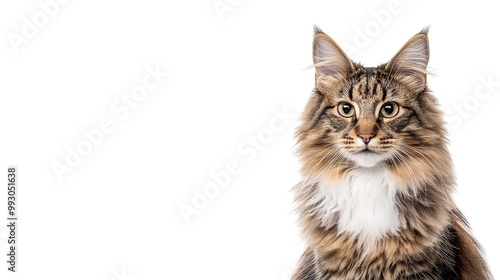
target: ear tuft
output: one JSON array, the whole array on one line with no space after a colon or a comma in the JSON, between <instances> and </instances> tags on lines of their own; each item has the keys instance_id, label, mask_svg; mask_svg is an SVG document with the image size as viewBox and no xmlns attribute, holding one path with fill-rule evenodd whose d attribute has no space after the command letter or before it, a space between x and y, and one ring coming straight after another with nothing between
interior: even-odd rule
<instances>
[{"instance_id":1,"label":"ear tuft","mask_svg":"<svg viewBox=\"0 0 500 280\"><path fill-rule=\"evenodd\" d=\"M386 69L394 76L405 80L410 86L416 90L421 90L426 87L427 68L429 57L429 46L427 34L429 28L425 28L419 33L412 37L397 53L386 65Z\"/></svg>"},{"instance_id":2,"label":"ear tuft","mask_svg":"<svg viewBox=\"0 0 500 280\"><path fill-rule=\"evenodd\" d=\"M320 28L319 26L315 25L313 27L315 35L319 33L324 33Z\"/></svg>"},{"instance_id":3,"label":"ear tuft","mask_svg":"<svg viewBox=\"0 0 500 280\"><path fill-rule=\"evenodd\" d=\"M350 70L353 69L352 62L337 44L337 43L326 34L321 31L316 25L314 28L315 34L313 42L313 59L317 77L322 76L331 76L339 74L345 77Z\"/></svg>"}]
</instances>

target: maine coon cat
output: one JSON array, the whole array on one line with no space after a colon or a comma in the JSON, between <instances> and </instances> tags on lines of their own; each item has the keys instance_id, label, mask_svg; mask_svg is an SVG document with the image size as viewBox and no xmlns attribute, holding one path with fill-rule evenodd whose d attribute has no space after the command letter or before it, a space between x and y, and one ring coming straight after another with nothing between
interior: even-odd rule
<instances>
[{"instance_id":1,"label":"maine coon cat","mask_svg":"<svg viewBox=\"0 0 500 280\"><path fill-rule=\"evenodd\" d=\"M315 87L303 113L301 123L296 132L298 151L302 164L303 179L294 189L299 220L307 245L292 279L297 280L336 279L416 279L492 279L477 242L471 235L468 224L451 197L455 182L451 158L447 148L446 133L443 120L435 98L427 87L427 68L429 53L427 29L414 36L386 63L376 67L365 67L350 60L337 44L326 34L315 27L313 55L315 70Z\"/></svg>"}]
</instances>

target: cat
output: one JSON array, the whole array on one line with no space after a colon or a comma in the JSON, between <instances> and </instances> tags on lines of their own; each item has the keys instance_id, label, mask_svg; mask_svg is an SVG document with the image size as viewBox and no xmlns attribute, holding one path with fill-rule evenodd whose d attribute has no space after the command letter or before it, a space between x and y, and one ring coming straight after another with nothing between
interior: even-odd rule
<instances>
[{"instance_id":1,"label":"cat","mask_svg":"<svg viewBox=\"0 0 500 280\"><path fill-rule=\"evenodd\" d=\"M411 38L387 63L374 67L366 67L352 61L328 35L316 27L313 42L313 56L315 72L315 87L301 117L301 123L296 131L297 151L302 164L303 180L293 188L297 211L307 247L301 258L291 280L362 279L469 279L480 280L492 278L478 242L471 235L469 225L452 200L455 181L451 158L448 151L445 127L436 99L427 87L427 67L429 59L428 29L424 29Z\"/></svg>"}]
</instances>

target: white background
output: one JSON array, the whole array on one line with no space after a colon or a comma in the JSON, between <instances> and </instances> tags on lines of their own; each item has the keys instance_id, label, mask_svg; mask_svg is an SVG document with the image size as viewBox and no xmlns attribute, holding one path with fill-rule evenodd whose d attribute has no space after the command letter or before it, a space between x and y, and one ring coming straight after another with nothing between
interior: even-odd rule
<instances>
[{"instance_id":1,"label":"white background","mask_svg":"<svg viewBox=\"0 0 500 280\"><path fill-rule=\"evenodd\" d=\"M475 235L484 247L494 274L499 278L500 246L496 225L500 211L498 169L500 84L496 83L487 91L480 80L500 81L497 7L489 1L477 1L452 5L427 1L308 1L89 1L71 0L55 9L44 24L42 1L1 1L0 8L0 125L1 129L0 166L5 177L8 164L19 168L18 274L9 273L5 261L0 266L0 279L288 279L303 247L292 209L291 187L299 181L299 164L293 152L293 130L313 86L314 70L305 68L311 65L312 25L317 24L337 41L356 60L370 66L387 61L410 37L430 24L431 68L435 74L428 82L447 112L452 152L458 179L456 201L470 221ZM66 164L67 151L86 141L82 131L96 130L103 119L110 119L114 129L59 180L53 168L54 163ZM212 182L211 172L219 173L236 161L239 173L230 176L228 185L208 199L196 215L183 218L179 209L181 205L192 206L197 192ZM148 76L147 67L169 72L156 89L149 91L126 118L110 107L123 96L128 96ZM1 261L6 259L7 221L2 217L0 232ZM23 18L41 25L27 37L21 34L26 23ZM0 193L1 216L6 217L6 185ZM292 117L280 123L274 114L285 109ZM250 138L260 136L266 143L259 142L259 151L251 147ZM213 3L227 7L231 9L217 12ZM25 38L18 46L11 41L15 36Z\"/></svg>"}]
</instances>

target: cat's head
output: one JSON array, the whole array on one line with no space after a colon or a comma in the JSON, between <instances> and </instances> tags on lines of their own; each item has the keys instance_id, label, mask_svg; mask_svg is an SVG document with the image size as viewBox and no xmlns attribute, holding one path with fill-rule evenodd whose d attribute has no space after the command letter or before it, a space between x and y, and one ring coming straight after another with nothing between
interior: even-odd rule
<instances>
[{"instance_id":1,"label":"cat's head","mask_svg":"<svg viewBox=\"0 0 500 280\"><path fill-rule=\"evenodd\" d=\"M384 167L394 171L401 181L413 176L415 181L422 177L435 175L431 167L438 168L440 164L439 156L448 160L444 127L440 111L436 101L427 88L427 67L429 59L429 47L427 30L422 31L411 38L387 63L374 67L365 67L352 61L330 37L316 27L313 46L313 56L315 71L315 88L302 117L302 123L296 134L299 146L299 153L303 162L303 172L308 176L326 176L334 179L342 176L345 171L354 168L371 168Z\"/></svg>"}]
</instances>

